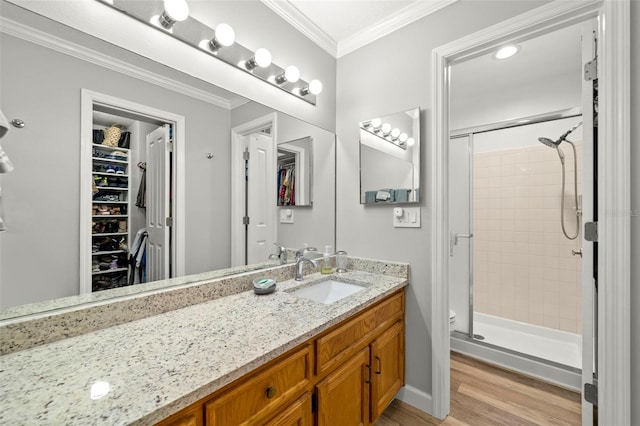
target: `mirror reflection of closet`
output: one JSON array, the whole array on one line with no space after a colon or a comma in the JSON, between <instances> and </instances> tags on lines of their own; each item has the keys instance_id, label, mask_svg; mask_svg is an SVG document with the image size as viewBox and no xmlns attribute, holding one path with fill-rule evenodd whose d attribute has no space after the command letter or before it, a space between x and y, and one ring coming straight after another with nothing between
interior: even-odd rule
<instances>
[{"instance_id":1,"label":"mirror reflection of closet","mask_svg":"<svg viewBox=\"0 0 640 426\"><path fill-rule=\"evenodd\" d=\"M313 140L310 136L278 144L277 155L277 206L312 206L312 188Z\"/></svg>"},{"instance_id":2,"label":"mirror reflection of closet","mask_svg":"<svg viewBox=\"0 0 640 426\"><path fill-rule=\"evenodd\" d=\"M82 284L87 293L168 278L171 272L164 272L170 265L158 269L149 266L150 259L147 255L149 243L147 204L153 193L147 192L147 178L148 158L150 152L149 136L170 131L169 125L155 119L115 109L107 106L95 104L92 115L93 121L91 168L92 189L91 214L91 281ZM169 239L158 244L171 250ZM152 187L157 187L160 182L150 182Z\"/></svg>"}]
</instances>

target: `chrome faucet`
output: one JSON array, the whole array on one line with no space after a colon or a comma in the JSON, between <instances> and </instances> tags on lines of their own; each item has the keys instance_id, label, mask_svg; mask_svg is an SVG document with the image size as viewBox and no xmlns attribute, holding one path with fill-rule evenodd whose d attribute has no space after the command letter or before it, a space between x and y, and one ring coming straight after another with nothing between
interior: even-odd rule
<instances>
[{"instance_id":1,"label":"chrome faucet","mask_svg":"<svg viewBox=\"0 0 640 426\"><path fill-rule=\"evenodd\" d=\"M296 252L296 270L295 281L302 281L304 278L303 271L304 263L307 262L311 263L316 268L319 266L315 260L304 257L304 249L301 249Z\"/></svg>"},{"instance_id":2,"label":"chrome faucet","mask_svg":"<svg viewBox=\"0 0 640 426\"><path fill-rule=\"evenodd\" d=\"M286 264L287 258L287 251L285 247L280 245L279 243L275 242L274 245L279 248L278 249L278 253L269 255L269 259L279 259L280 265Z\"/></svg>"}]
</instances>

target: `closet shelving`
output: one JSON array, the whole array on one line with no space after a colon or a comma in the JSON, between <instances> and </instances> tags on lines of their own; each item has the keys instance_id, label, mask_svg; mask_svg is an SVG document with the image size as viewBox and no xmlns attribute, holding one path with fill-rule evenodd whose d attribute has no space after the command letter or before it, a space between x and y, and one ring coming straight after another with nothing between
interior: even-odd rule
<instances>
[{"instance_id":1,"label":"closet shelving","mask_svg":"<svg viewBox=\"0 0 640 426\"><path fill-rule=\"evenodd\" d=\"M278 192L277 197L277 206L290 206L295 205L295 194L294 190L295 180L295 166L296 158L294 153L286 152L278 150L278 155L277 166L278 170L277 183Z\"/></svg>"},{"instance_id":2,"label":"closet shelving","mask_svg":"<svg viewBox=\"0 0 640 426\"><path fill-rule=\"evenodd\" d=\"M92 179L95 184L92 205L92 290L97 291L120 286L127 284L129 270L127 261L128 251L130 185L129 180L130 160L130 149L114 147L93 143L92 148Z\"/></svg>"}]
</instances>

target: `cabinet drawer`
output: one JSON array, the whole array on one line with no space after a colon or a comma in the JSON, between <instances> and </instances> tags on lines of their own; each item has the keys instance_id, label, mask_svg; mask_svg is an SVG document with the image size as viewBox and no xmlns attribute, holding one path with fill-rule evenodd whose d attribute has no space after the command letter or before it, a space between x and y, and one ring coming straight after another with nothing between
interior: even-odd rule
<instances>
[{"instance_id":1,"label":"cabinet drawer","mask_svg":"<svg viewBox=\"0 0 640 426\"><path fill-rule=\"evenodd\" d=\"M203 408L201 402L187 408L156 424L156 426L203 426Z\"/></svg>"},{"instance_id":2,"label":"cabinet drawer","mask_svg":"<svg viewBox=\"0 0 640 426\"><path fill-rule=\"evenodd\" d=\"M317 374L319 375L337 365L372 336L374 331L396 321L402 314L404 307L403 293L402 292L371 308L325 335L316 340Z\"/></svg>"},{"instance_id":3,"label":"cabinet drawer","mask_svg":"<svg viewBox=\"0 0 640 426\"><path fill-rule=\"evenodd\" d=\"M311 346L306 344L303 348L290 355L253 377L233 387L233 389L219 397L205 404L206 425L211 426L246 425L255 423L257 419L267 415L272 415L274 411L288 400L299 395L303 388L310 382L312 369Z\"/></svg>"}]
</instances>

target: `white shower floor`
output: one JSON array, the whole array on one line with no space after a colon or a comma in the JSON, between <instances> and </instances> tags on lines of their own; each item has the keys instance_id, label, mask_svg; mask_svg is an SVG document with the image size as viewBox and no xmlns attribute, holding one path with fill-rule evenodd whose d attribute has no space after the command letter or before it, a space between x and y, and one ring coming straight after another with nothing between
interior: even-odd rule
<instances>
[{"instance_id":1,"label":"white shower floor","mask_svg":"<svg viewBox=\"0 0 640 426\"><path fill-rule=\"evenodd\" d=\"M582 364L581 349L581 336L577 334L529 324L480 313L474 313L474 333L485 337L484 342L565 365L581 369Z\"/></svg>"}]
</instances>

